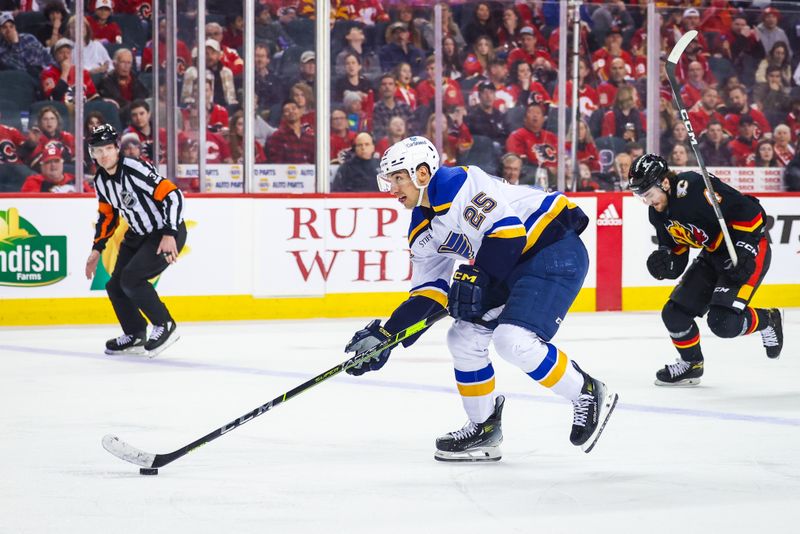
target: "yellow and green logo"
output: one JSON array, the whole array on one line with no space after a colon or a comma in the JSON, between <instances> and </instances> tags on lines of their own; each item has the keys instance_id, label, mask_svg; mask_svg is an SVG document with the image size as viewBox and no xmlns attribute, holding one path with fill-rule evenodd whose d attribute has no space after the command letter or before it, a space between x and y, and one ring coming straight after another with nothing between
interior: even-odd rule
<instances>
[{"instance_id":1,"label":"yellow and green logo","mask_svg":"<svg viewBox=\"0 0 800 534\"><path fill-rule=\"evenodd\" d=\"M0 210L0 286L42 286L56 283L65 278L67 271L67 257L66 236L43 236L29 221L19 216L17 208L10 208L5 211Z\"/></svg>"}]
</instances>

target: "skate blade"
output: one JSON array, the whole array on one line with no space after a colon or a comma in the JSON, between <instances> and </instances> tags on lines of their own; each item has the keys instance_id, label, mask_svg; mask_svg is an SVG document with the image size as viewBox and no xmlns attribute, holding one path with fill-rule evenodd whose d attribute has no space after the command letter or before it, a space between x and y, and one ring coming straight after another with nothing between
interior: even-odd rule
<instances>
[{"instance_id":1,"label":"skate blade","mask_svg":"<svg viewBox=\"0 0 800 534\"><path fill-rule=\"evenodd\" d=\"M113 356L116 355L143 355L147 353L143 346L138 347L133 347L126 349L122 350L118 350L106 349L104 354Z\"/></svg>"},{"instance_id":2,"label":"skate blade","mask_svg":"<svg viewBox=\"0 0 800 534\"><path fill-rule=\"evenodd\" d=\"M503 457L499 447L481 447L460 452L441 451L437 450L433 456L437 461L448 462L489 462L498 461Z\"/></svg>"},{"instance_id":3,"label":"skate blade","mask_svg":"<svg viewBox=\"0 0 800 534\"><path fill-rule=\"evenodd\" d=\"M657 378L654 382L655 385L665 387L693 387L699 385L701 381L700 377L692 378L686 379L676 382L664 382L658 379Z\"/></svg>"},{"instance_id":4,"label":"skate blade","mask_svg":"<svg viewBox=\"0 0 800 534\"><path fill-rule=\"evenodd\" d=\"M604 396L600 416L600 420L598 425L594 432L586 442L581 447L584 453L588 453L592 451L600 437L607 423L617 404L619 397L617 393L610 393L606 392Z\"/></svg>"},{"instance_id":5,"label":"skate blade","mask_svg":"<svg viewBox=\"0 0 800 534\"><path fill-rule=\"evenodd\" d=\"M168 340L164 344L157 348L151 351L147 351L145 354L148 359L151 359L158 355L171 346L180 339L180 336L178 335L176 330Z\"/></svg>"}]
</instances>

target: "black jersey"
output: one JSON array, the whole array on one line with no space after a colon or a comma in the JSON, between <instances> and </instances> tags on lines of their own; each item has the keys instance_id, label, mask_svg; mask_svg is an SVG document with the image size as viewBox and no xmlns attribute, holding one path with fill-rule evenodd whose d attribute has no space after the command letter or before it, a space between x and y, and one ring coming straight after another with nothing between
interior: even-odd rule
<instances>
[{"instance_id":1,"label":"black jersey","mask_svg":"<svg viewBox=\"0 0 800 534\"><path fill-rule=\"evenodd\" d=\"M691 171L681 173L670 179L670 188L668 206L664 212L659 213L653 207L649 207L649 220L656 229L659 246L671 247L673 253L680 255L688 252L689 247L702 249L715 258L728 259L728 254L723 243L723 235L701 173ZM719 205L733 242L744 241L755 246L764 235L766 226L766 216L760 203L757 198L743 194L711 175L711 182L716 194Z\"/></svg>"}]
</instances>

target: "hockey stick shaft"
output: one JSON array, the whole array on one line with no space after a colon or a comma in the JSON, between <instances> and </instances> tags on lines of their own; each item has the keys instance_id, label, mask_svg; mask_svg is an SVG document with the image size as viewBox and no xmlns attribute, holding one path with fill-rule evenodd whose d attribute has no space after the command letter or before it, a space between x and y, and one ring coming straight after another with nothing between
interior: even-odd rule
<instances>
[{"instance_id":1,"label":"hockey stick shaft","mask_svg":"<svg viewBox=\"0 0 800 534\"><path fill-rule=\"evenodd\" d=\"M166 454L157 454L147 453L120 441L117 437L109 435L105 436L102 441L104 448L119 458L143 467L158 468L166 465L189 453L193 450L214 440L307 390L335 376L340 373L367 361L375 357L384 350L395 346L412 336L417 334L448 315L447 309L442 309L397 333L367 352L353 357L312 378L279 396L181 448Z\"/></svg>"},{"instance_id":2,"label":"hockey stick shaft","mask_svg":"<svg viewBox=\"0 0 800 534\"><path fill-rule=\"evenodd\" d=\"M680 94L680 89L675 74L675 70L685 50L698 33L695 29L685 33L678 41L669 55L665 67L669 82L680 117L687 130L689 139L704 181L708 194L708 199L712 206L721 229L723 236L732 264L736 266L738 260L730 234L722 212L708 172L698 146L698 141L690 120L684 103Z\"/></svg>"}]
</instances>

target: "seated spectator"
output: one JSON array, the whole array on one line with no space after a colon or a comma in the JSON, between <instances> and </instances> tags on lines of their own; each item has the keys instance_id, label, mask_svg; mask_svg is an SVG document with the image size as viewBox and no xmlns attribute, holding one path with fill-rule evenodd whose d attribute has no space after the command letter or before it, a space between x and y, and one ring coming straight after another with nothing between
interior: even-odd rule
<instances>
[{"instance_id":1,"label":"seated spectator","mask_svg":"<svg viewBox=\"0 0 800 534\"><path fill-rule=\"evenodd\" d=\"M578 127L578 137L577 158L579 163L585 163L592 172L599 172L602 170L599 153L588 126L584 120L580 119L577 121ZM567 134L568 140L565 145L566 150L571 153L572 144L570 140L572 139L572 128L571 124Z\"/></svg>"},{"instance_id":2,"label":"seated spectator","mask_svg":"<svg viewBox=\"0 0 800 534\"><path fill-rule=\"evenodd\" d=\"M721 123L725 122L723 116L716 110L719 102L718 91L712 87L707 87L702 91L700 99L688 114L694 130L698 136L702 136L711 120L715 120Z\"/></svg>"},{"instance_id":3,"label":"seated spectator","mask_svg":"<svg viewBox=\"0 0 800 534\"><path fill-rule=\"evenodd\" d=\"M359 26L355 25L350 27L344 37L347 44L344 47L336 56L335 70L334 74L337 76L345 76L345 61L349 55L357 55L361 67L361 72L366 79L375 80L380 76L381 72L380 62L376 53L365 49L364 44L366 38L363 29Z\"/></svg>"},{"instance_id":4,"label":"seated spectator","mask_svg":"<svg viewBox=\"0 0 800 534\"><path fill-rule=\"evenodd\" d=\"M242 49L244 45L243 35L244 37L244 19L242 13L226 14L226 26L223 31L221 45L226 48L234 49Z\"/></svg>"},{"instance_id":5,"label":"seated spectator","mask_svg":"<svg viewBox=\"0 0 800 534\"><path fill-rule=\"evenodd\" d=\"M441 12L442 30L442 38L452 38L458 48L466 48L466 43L460 29L453 19L452 11L447 3L441 3L442 8ZM436 44L434 39L435 29L432 21L420 18L416 19L422 38L421 47L427 50L434 50Z\"/></svg>"},{"instance_id":6,"label":"seated spectator","mask_svg":"<svg viewBox=\"0 0 800 534\"><path fill-rule=\"evenodd\" d=\"M208 40L213 40L217 42L216 50L219 52L220 56L219 60L222 65L230 70L234 76L238 77L242 75L244 68L244 62L235 49L224 45L222 42L223 38L223 30L222 26L214 22L206 24L206 32L207 40L206 44L208 47Z\"/></svg>"},{"instance_id":7,"label":"seated spectator","mask_svg":"<svg viewBox=\"0 0 800 534\"><path fill-rule=\"evenodd\" d=\"M306 84L314 90L316 86L316 59L315 52L311 51L306 51L301 54L300 59L300 67L299 72L290 85L290 86L301 82Z\"/></svg>"},{"instance_id":8,"label":"seated spectator","mask_svg":"<svg viewBox=\"0 0 800 534\"><path fill-rule=\"evenodd\" d=\"M710 85L716 85L718 82L710 67L708 60L709 55L697 37L690 42L682 54L675 71L676 79L681 83L685 83L688 77L688 68L691 63L697 62L703 67L703 79Z\"/></svg>"},{"instance_id":9,"label":"seated spectator","mask_svg":"<svg viewBox=\"0 0 800 534\"><path fill-rule=\"evenodd\" d=\"M790 162L787 166L783 178L785 190L791 192L796 192L800 191L800 154L798 154Z\"/></svg>"},{"instance_id":10,"label":"seated spectator","mask_svg":"<svg viewBox=\"0 0 800 534\"><path fill-rule=\"evenodd\" d=\"M123 134L132 134L136 135L142 147L143 157L149 161L154 161L154 146L155 140L152 128L150 106L145 100L135 100L130 107L130 125L124 130ZM163 162L166 155L166 145L167 141L166 130L162 127L159 132L160 158Z\"/></svg>"},{"instance_id":11,"label":"seated spectator","mask_svg":"<svg viewBox=\"0 0 800 534\"><path fill-rule=\"evenodd\" d=\"M464 48L458 48L453 37L444 37L442 41L442 66L443 74L454 80L458 80L464 76L462 71L463 59L461 52Z\"/></svg>"},{"instance_id":12,"label":"seated spectator","mask_svg":"<svg viewBox=\"0 0 800 534\"><path fill-rule=\"evenodd\" d=\"M780 68L776 66L772 66L767 69L767 83L757 83L753 91L754 100L760 111L771 117L783 117L779 120L783 121L791 106L791 98L789 94L789 88L784 85L782 80ZM763 130L767 133L771 130Z\"/></svg>"},{"instance_id":13,"label":"seated spectator","mask_svg":"<svg viewBox=\"0 0 800 534\"><path fill-rule=\"evenodd\" d=\"M177 62L176 68L178 76L182 77L187 69L192 63L192 57L189 49L185 42L180 39L176 38ZM163 17L159 17L159 36L158 49L160 68L166 70L167 61L168 57L166 45L167 30L166 25L166 19ZM142 53L141 69L146 72L153 70L153 41L149 40Z\"/></svg>"},{"instance_id":14,"label":"seated spectator","mask_svg":"<svg viewBox=\"0 0 800 534\"><path fill-rule=\"evenodd\" d=\"M137 159L146 159L152 162L152 159L147 157L143 154L141 142L137 134L133 133L126 133L120 137L120 150L121 154L127 157Z\"/></svg>"},{"instance_id":15,"label":"seated spectator","mask_svg":"<svg viewBox=\"0 0 800 534\"><path fill-rule=\"evenodd\" d=\"M510 80L510 84L507 89L508 94L512 97L513 102L509 107L513 107L517 105L525 106L529 102L539 103L549 106L552 100L546 88L539 82L534 80L531 66L522 60L514 62L512 66Z\"/></svg>"},{"instance_id":16,"label":"seated spectator","mask_svg":"<svg viewBox=\"0 0 800 534\"><path fill-rule=\"evenodd\" d=\"M348 117L346 113L343 109L336 108L331 111L330 126L331 131L330 140L330 160L332 164L342 163L344 160L344 153L352 150L353 143L357 134L349 128Z\"/></svg>"},{"instance_id":17,"label":"seated spectator","mask_svg":"<svg viewBox=\"0 0 800 534\"><path fill-rule=\"evenodd\" d=\"M767 67L778 67L784 85L790 88L792 80L791 58L788 45L782 41L776 41L773 45L766 58L762 59L755 74L755 81L759 83L767 83Z\"/></svg>"},{"instance_id":18,"label":"seated spectator","mask_svg":"<svg viewBox=\"0 0 800 534\"><path fill-rule=\"evenodd\" d=\"M255 19L254 28L255 38L257 42L265 42L268 46L271 54L279 50L286 49L294 43L285 31L279 22L273 20L269 7L257 2L255 8Z\"/></svg>"},{"instance_id":19,"label":"seated spectator","mask_svg":"<svg viewBox=\"0 0 800 534\"><path fill-rule=\"evenodd\" d=\"M387 22L390 20L389 15L384 11L383 3L378 0L340 0L339 4L339 8L343 11L342 16L345 20L355 21L367 26L374 26L379 22Z\"/></svg>"},{"instance_id":20,"label":"seated spectator","mask_svg":"<svg viewBox=\"0 0 800 534\"><path fill-rule=\"evenodd\" d=\"M231 118L229 125L228 136L228 145L230 150L231 160L235 164L244 164L244 111L237 111ZM257 164L268 163L262 146L254 138L254 162Z\"/></svg>"},{"instance_id":21,"label":"seated spectator","mask_svg":"<svg viewBox=\"0 0 800 534\"><path fill-rule=\"evenodd\" d=\"M396 101L395 96L397 89L397 83L393 75L389 74L385 74L380 78L379 95L379 99L374 105L372 118L373 122L373 135L379 139L386 136L389 121L392 117L399 116L408 124L413 114L411 108L406 103Z\"/></svg>"},{"instance_id":22,"label":"seated spectator","mask_svg":"<svg viewBox=\"0 0 800 534\"><path fill-rule=\"evenodd\" d=\"M482 77L488 78L490 64L496 57L492 44L491 38L487 36L480 36L474 43L471 48L471 52L467 54L462 66L462 72L466 78Z\"/></svg>"},{"instance_id":23,"label":"seated spectator","mask_svg":"<svg viewBox=\"0 0 800 534\"><path fill-rule=\"evenodd\" d=\"M603 82L598 86L597 90L599 102L599 107L604 108L611 107L615 99L618 89L624 86L634 88L627 80L629 79L626 73L624 60L620 58L615 58L611 60L609 80ZM634 90L636 107L640 107L638 92Z\"/></svg>"},{"instance_id":24,"label":"seated spectator","mask_svg":"<svg viewBox=\"0 0 800 534\"><path fill-rule=\"evenodd\" d=\"M496 89L494 85L488 81L478 84L478 104L469 108L469 110L466 120L467 125L470 131L474 135L481 135L489 138L493 141L502 144L508 135L504 122L505 115L494 106Z\"/></svg>"},{"instance_id":25,"label":"seated spectator","mask_svg":"<svg viewBox=\"0 0 800 534\"><path fill-rule=\"evenodd\" d=\"M636 141L645 137L646 127L646 116L636 108L636 101L633 87L627 86L622 86L616 93L613 108L604 114L602 126L602 136L613 136L628 141Z\"/></svg>"},{"instance_id":26,"label":"seated spectator","mask_svg":"<svg viewBox=\"0 0 800 534\"><path fill-rule=\"evenodd\" d=\"M383 155L388 148L394 144L404 139L408 136L408 131L406 121L401 116L391 117L389 122L386 136L380 139L376 145L376 152L379 158Z\"/></svg>"},{"instance_id":27,"label":"seated spectator","mask_svg":"<svg viewBox=\"0 0 800 534\"><path fill-rule=\"evenodd\" d=\"M672 149L669 156L668 162L671 167L683 167L696 166L697 162L694 153L690 154L689 150L684 144L676 144Z\"/></svg>"},{"instance_id":28,"label":"seated spectator","mask_svg":"<svg viewBox=\"0 0 800 534\"><path fill-rule=\"evenodd\" d=\"M95 39L99 40L102 44L118 44L122 43L122 32L118 24L110 20L113 8L113 0L95 0L95 7L93 15L87 18L92 30Z\"/></svg>"},{"instance_id":29,"label":"seated spectator","mask_svg":"<svg viewBox=\"0 0 800 534\"><path fill-rule=\"evenodd\" d=\"M75 67L72 62L72 51L75 45L68 39L62 39L54 45L53 52L54 64L44 69L40 76L42 93L46 99L68 103L74 101L74 88L76 76ZM97 97L97 91L88 72L84 68L83 77L84 100L90 100Z\"/></svg>"},{"instance_id":30,"label":"seated spectator","mask_svg":"<svg viewBox=\"0 0 800 534\"><path fill-rule=\"evenodd\" d=\"M774 146L775 154L781 166L787 166L790 161L795 157L795 149L791 143L791 132L789 127L785 124L781 124L775 127L773 134Z\"/></svg>"},{"instance_id":31,"label":"seated spectator","mask_svg":"<svg viewBox=\"0 0 800 534\"><path fill-rule=\"evenodd\" d=\"M112 100L117 104L125 115L132 101L148 98L150 92L133 71L133 56L130 50L121 47L114 53L114 70L108 74L99 82L98 91L101 97Z\"/></svg>"},{"instance_id":32,"label":"seated spectator","mask_svg":"<svg viewBox=\"0 0 800 534\"><path fill-rule=\"evenodd\" d=\"M758 37L758 32L749 25L746 15L742 13L734 16L729 32L725 36L722 46L723 53L732 63L736 72L743 72L745 67L744 62L749 58L759 59L764 57L765 51Z\"/></svg>"},{"instance_id":33,"label":"seated spectator","mask_svg":"<svg viewBox=\"0 0 800 534\"><path fill-rule=\"evenodd\" d=\"M395 94L395 99L399 101L408 104L412 111L417 110L418 102L416 90L412 86L413 78L411 66L407 63L401 62L396 65L392 71L396 81L397 88Z\"/></svg>"},{"instance_id":34,"label":"seated spectator","mask_svg":"<svg viewBox=\"0 0 800 534\"><path fill-rule=\"evenodd\" d=\"M750 114L745 113L739 117L737 128L737 137L728 142L728 145L732 155L731 160L733 166L742 167L751 166L755 158L755 153L758 143L755 137L756 126L755 121Z\"/></svg>"},{"instance_id":35,"label":"seated spectator","mask_svg":"<svg viewBox=\"0 0 800 534\"><path fill-rule=\"evenodd\" d=\"M487 2L478 2L475 6L472 15L462 27L462 33L467 46L473 45L481 37L488 37L491 41L491 47L494 48L499 44L494 40L497 39L497 27L492 15L490 4Z\"/></svg>"},{"instance_id":36,"label":"seated spectator","mask_svg":"<svg viewBox=\"0 0 800 534\"><path fill-rule=\"evenodd\" d=\"M447 109L440 124L443 129L443 146L441 152L441 165L452 166L457 165L459 158L471 148L474 142L471 134L467 126L463 121L463 108ZM432 114L428 119L425 134L428 139L435 139L435 123L436 115Z\"/></svg>"},{"instance_id":37,"label":"seated spectator","mask_svg":"<svg viewBox=\"0 0 800 534\"><path fill-rule=\"evenodd\" d=\"M282 107L282 120L278 129L269 139L267 143L267 158L270 163L314 163L316 148L314 130L309 127L304 128L301 122L300 111L294 101L285 101Z\"/></svg>"},{"instance_id":38,"label":"seated spectator","mask_svg":"<svg viewBox=\"0 0 800 534\"><path fill-rule=\"evenodd\" d=\"M52 143L45 146L40 160L41 168L41 174L32 175L27 177L21 188L21 192L28 193L37 192L48 193L70 193L77 192L75 185L75 176L64 172L64 162L61 150L57 144ZM93 190L89 183L84 181L83 186L84 192L92 192Z\"/></svg>"},{"instance_id":39,"label":"seated spectator","mask_svg":"<svg viewBox=\"0 0 800 534\"><path fill-rule=\"evenodd\" d=\"M400 63L406 63L410 66L414 76L420 75L423 69L424 56L424 52L410 43L410 30L406 24L399 22L395 22L389 26L391 41L379 49L379 57L382 70L386 72L391 71L394 67Z\"/></svg>"},{"instance_id":40,"label":"seated spectator","mask_svg":"<svg viewBox=\"0 0 800 534\"><path fill-rule=\"evenodd\" d=\"M506 61L509 71L514 62L521 60L531 65L542 64L548 70L553 70L556 64L547 50L537 44L536 34L533 28L529 26L525 26L520 30L521 42L521 47L513 50L509 53Z\"/></svg>"},{"instance_id":41,"label":"seated spectator","mask_svg":"<svg viewBox=\"0 0 800 534\"><path fill-rule=\"evenodd\" d=\"M206 42L206 71L214 77L213 90L213 102L222 106L230 106L238 104L232 71L221 64L221 51L219 43L210 37ZM194 96L196 92L195 85L198 78L198 68L193 65L186 70L181 95L181 102L185 105L191 105L195 103Z\"/></svg>"},{"instance_id":42,"label":"seated spectator","mask_svg":"<svg viewBox=\"0 0 800 534\"><path fill-rule=\"evenodd\" d=\"M427 106L433 101L435 94L435 86L433 81L435 77L435 58L432 56L426 60L426 73L427 77L419 82L416 87L416 91L417 99L421 105ZM443 106L465 106L464 99L459 84L454 81L443 74L442 78Z\"/></svg>"},{"instance_id":43,"label":"seated spectator","mask_svg":"<svg viewBox=\"0 0 800 534\"><path fill-rule=\"evenodd\" d=\"M703 66L698 61L694 61L689 64L687 78L680 88L680 93L687 109L692 108L701 98L702 91L709 87L704 78Z\"/></svg>"},{"instance_id":44,"label":"seated spectator","mask_svg":"<svg viewBox=\"0 0 800 534\"><path fill-rule=\"evenodd\" d=\"M688 150L690 146L688 131L683 121L675 120L668 135L661 138L661 149L666 153L671 153L673 147L679 144L684 145Z\"/></svg>"},{"instance_id":45,"label":"seated spectator","mask_svg":"<svg viewBox=\"0 0 800 534\"><path fill-rule=\"evenodd\" d=\"M633 77L633 69L634 63L633 58L629 52L623 49L623 39L621 29L617 26L613 26L605 36L605 45L592 54L592 62L593 68L598 78L605 81L611 79L611 73L610 69L612 60L616 58L622 59L626 77Z\"/></svg>"},{"instance_id":46,"label":"seated spectator","mask_svg":"<svg viewBox=\"0 0 800 534\"><path fill-rule=\"evenodd\" d=\"M313 128L316 123L315 98L312 88L303 82L299 82L291 86L289 98L295 102L301 115L301 122L304 126L307 125Z\"/></svg>"},{"instance_id":47,"label":"seated spectator","mask_svg":"<svg viewBox=\"0 0 800 534\"><path fill-rule=\"evenodd\" d=\"M40 24L35 34L38 39L43 46L49 49L59 40L64 37L68 37L65 32L68 18L68 13L62 0L48 0L42 12L46 22Z\"/></svg>"},{"instance_id":48,"label":"seated spectator","mask_svg":"<svg viewBox=\"0 0 800 534\"><path fill-rule=\"evenodd\" d=\"M763 114L758 110L750 106L748 102L748 96L744 86L740 86L733 89L729 92L730 101L728 107L728 112L725 116L725 127L728 132L737 132L739 119L746 114L752 118L757 127L754 131L754 137L757 141L762 134L770 135L772 130L769 122Z\"/></svg>"},{"instance_id":49,"label":"seated spectator","mask_svg":"<svg viewBox=\"0 0 800 534\"><path fill-rule=\"evenodd\" d=\"M520 185L522 177L522 170L523 162L521 157L513 153L506 153L501 158L501 177L510 184L515 185Z\"/></svg>"},{"instance_id":50,"label":"seated spectator","mask_svg":"<svg viewBox=\"0 0 800 534\"><path fill-rule=\"evenodd\" d=\"M93 37L92 30L88 22L85 18L80 18L83 20L84 30L83 67L92 74L109 72L113 69L112 61L105 46ZM75 22L78 18L74 16L68 20L67 34L74 42L75 28ZM72 60L74 64L76 61L76 54L73 49Z\"/></svg>"},{"instance_id":51,"label":"seated spectator","mask_svg":"<svg viewBox=\"0 0 800 534\"><path fill-rule=\"evenodd\" d=\"M503 60L496 58L490 62L489 69L488 80L495 88L495 99L493 106L503 113L516 105L513 91L508 84L508 70L506 64ZM478 103L478 84L476 84L468 96L467 101L469 105L474 105Z\"/></svg>"},{"instance_id":52,"label":"seated spectator","mask_svg":"<svg viewBox=\"0 0 800 534\"><path fill-rule=\"evenodd\" d=\"M94 129L95 128L107 122L103 115L98 111L91 111L85 115L84 122L84 139L88 139ZM84 173L93 176L97 170L97 166L90 152L88 143L84 143Z\"/></svg>"},{"instance_id":53,"label":"seated spectator","mask_svg":"<svg viewBox=\"0 0 800 534\"><path fill-rule=\"evenodd\" d=\"M792 56L792 52L788 37L784 30L778 24L778 19L780 15L780 11L776 7L768 6L761 12L762 22L756 27L757 31L757 36L762 46L764 51L771 51L776 43L779 42L786 44L789 58Z\"/></svg>"},{"instance_id":54,"label":"seated spectator","mask_svg":"<svg viewBox=\"0 0 800 534\"><path fill-rule=\"evenodd\" d=\"M186 137L179 141L179 154L178 159L180 164L198 164L199 160L199 148L197 140ZM199 179L197 184L190 188L194 191L199 191Z\"/></svg>"},{"instance_id":55,"label":"seated spectator","mask_svg":"<svg viewBox=\"0 0 800 534\"><path fill-rule=\"evenodd\" d=\"M751 167L783 167L780 161L775 154L774 145L771 139L763 139L758 142L755 153L755 156L752 162L747 165Z\"/></svg>"},{"instance_id":56,"label":"seated spectator","mask_svg":"<svg viewBox=\"0 0 800 534\"><path fill-rule=\"evenodd\" d=\"M608 190L623 191L628 189L628 179L629 173L633 160L627 153L623 152L615 156L611 171L604 182L604 188Z\"/></svg>"},{"instance_id":57,"label":"seated spectator","mask_svg":"<svg viewBox=\"0 0 800 534\"><path fill-rule=\"evenodd\" d=\"M578 77L579 80L578 89L579 112L587 121L593 113L600 107L600 99L598 91L593 85L593 72L586 58L581 57L579 60ZM572 107L572 80L568 78L566 85L567 105ZM558 104L558 91L554 91L554 94L550 96L554 104ZM609 107L611 102L613 102L613 98L608 99L608 93L606 94L607 102L604 107ZM614 87L614 94L617 88Z\"/></svg>"},{"instance_id":58,"label":"seated spectator","mask_svg":"<svg viewBox=\"0 0 800 534\"><path fill-rule=\"evenodd\" d=\"M52 63L52 59L49 53L33 35L26 33L18 33L14 17L11 12L0 12L0 50L0 68L8 70L19 70L38 75L41 70Z\"/></svg>"},{"instance_id":59,"label":"seated spectator","mask_svg":"<svg viewBox=\"0 0 800 534\"><path fill-rule=\"evenodd\" d=\"M22 162L19 152L23 148L26 138L20 131L13 127L0 123L0 165L5 164L16 164Z\"/></svg>"},{"instance_id":60,"label":"seated spectator","mask_svg":"<svg viewBox=\"0 0 800 534\"><path fill-rule=\"evenodd\" d=\"M555 169L557 165L557 151L558 139L554 133L544 130L546 116L543 106L535 103L527 104L523 126L510 134L506 142L506 151L517 154L529 165L537 165L547 168Z\"/></svg>"},{"instance_id":61,"label":"seated spectator","mask_svg":"<svg viewBox=\"0 0 800 534\"><path fill-rule=\"evenodd\" d=\"M512 50L522 47L522 40L520 31L523 25L517 12L514 6L507 6L503 8L501 23L497 31L496 38L498 45L495 52L505 58Z\"/></svg>"},{"instance_id":62,"label":"seated spectator","mask_svg":"<svg viewBox=\"0 0 800 534\"><path fill-rule=\"evenodd\" d=\"M703 33L700 28L701 24L701 19L700 12L695 8L691 8L684 9L680 24L680 34L684 34L695 29L698 33L695 39L703 50L708 51L709 49L708 44Z\"/></svg>"},{"instance_id":63,"label":"seated spectator","mask_svg":"<svg viewBox=\"0 0 800 534\"><path fill-rule=\"evenodd\" d=\"M380 172L380 162L375 153L375 148L371 135L366 132L361 132L354 139L354 155L342 164L337 171L331 188L331 192L378 192L376 177Z\"/></svg>"},{"instance_id":64,"label":"seated spectator","mask_svg":"<svg viewBox=\"0 0 800 534\"><path fill-rule=\"evenodd\" d=\"M254 55L255 73L255 92L257 99L257 106L268 109L284 100L287 95L280 77L269 69L271 60L267 44L263 42L257 42L255 45Z\"/></svg>"},{"instance_id":65,"label":"seated spectator","mask_svg":"<svg viewBox=\"0 0 800 534\"><path fill-rule=\"evenodd\" d=\"M705 164L710 167L718 167L731 166L732 162L732 154L728 144L728 140L725 135L722 124L713 118L707 125L702 141L699 144L699 150Z\"/></svg>"},{"instance_id":66,"label":"seated spectator","mask_svg":"<svg viewBox=\"0 0 800 534\"><path fill-rule=\"evenodd\" d=\"M645 145L640 142L629 142L626 146L625 151L631 158L633 161L640 156L644 155L645 151Z\"/></svg>"},{"instance_id":67,"label":"seated spectator","mask_svg":"<svg viewBox=\"0 0 800 534\"><path fill-rule=\"evenodd\" d=\"M222 133L207 129L206 132L206 163L211 164L228 164L232 163L229 147L226 138ZM179 147L182 143L186 143L188 138L197 143L197 131L183 131L179 133ZM197 123L195 113L191 113L193 122ZM189 153L191 156L191 145L189 145Z\"/></svg>"},{"instance_id":68,"label":"seated spectator","mask_svg":"<svg viewBox=\"0 0 800 534\"><path fill-rule=\"evenodd\" d=\"M361 93L364 99L371 90L371 84L361 73L362 68L358 54L349 54L345 59L345 74L335 79L332 95L333 100L337 102L342 102L345 91L351 91Z\"/></svg>"},{"instance_id":69,"label":"seated spectator","mask_svg":"<svg viewBox=\"0 0 800 534\"><path fill-rule=\"evenodd\" d=\"M347 115L348 126L351 132L356 133L363 131L368 131L372 129L370 118L364 108L364 100L359 92L354 92L346 91L344 97L344 103L343 101L344 110Z\"/></svg>"},{"instance_id":70,"label":"seated spectator","mask_svg":"<svg viewBox=\"0 0 800 534\"><path fill-rule=\"evenodd\" d=\"M792 142L797 142L800 137L800 98L794 97L791 102L791 109L786 118L786 124L790 129L792 138Z\"/></svg>"}]
</instances>

